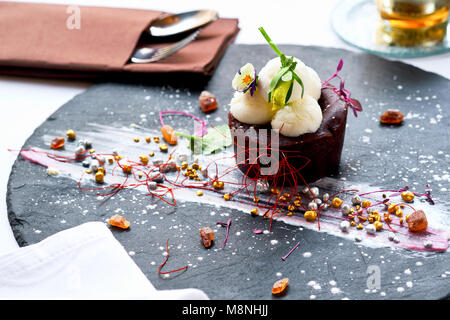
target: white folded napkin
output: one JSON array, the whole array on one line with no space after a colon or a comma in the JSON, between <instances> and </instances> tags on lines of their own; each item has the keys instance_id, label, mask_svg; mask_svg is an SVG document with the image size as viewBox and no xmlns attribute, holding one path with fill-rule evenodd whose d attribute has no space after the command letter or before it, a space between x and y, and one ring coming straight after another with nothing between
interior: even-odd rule
<instances>
[{"instance_id":1,"label":"white folded napkin","mask_svg":"<svg viewBox=\"0 0 450 320\"><path fill-rule=\"evenodd\" d=\"M151 299L187 299L198 300L209 299L203 291L196 289L164 290L156 290L118 241L114 237L108 227L103 222L89 222L76 227L59 232L35 244L13 250L0 256L0 299Z\"/></svg>"}]
</instances>

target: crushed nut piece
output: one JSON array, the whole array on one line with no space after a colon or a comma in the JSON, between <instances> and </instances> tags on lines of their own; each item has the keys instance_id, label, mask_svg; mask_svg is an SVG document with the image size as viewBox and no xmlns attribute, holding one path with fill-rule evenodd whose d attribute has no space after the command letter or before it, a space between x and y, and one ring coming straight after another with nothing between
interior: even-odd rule
<instances>
[{"instance_id":1,"label":"crushed nut piece","mask_svg":"<svg viewBox=\"0 0 450 320\"><path fill-rule=\"evenodd\" d=\"M380 122L383 124L392 124L397 125L402 123L404 118L404 116L399 110L395 110L389 109L382 114L380 118Z\"/></svg>"},{"instance_id":2,"label":"crushed nut piece","mask_svg":"<svg viewBox=\"0 0 450 320\"><path fill-rule=\"evenodd\" d=\"M110 225L124 229L128 229L130 225L130 222L125 219L124 217L117 214L115 214L110 218L108 222Z\"/></svg>"},{"instance_id":3,"label":"crushed nut piece","mask_svg":"<svg viewBox=\"0 0 450 320\"><path fill-rule=\"evenodd\" d=\"M50 144L51 149L59 149L63 147L64 147L65 142L65 138L63 137L57 137L53 139Z\"/></svg>"},{"instance_id":4,"label":"crushed nut piece","mask_svg":"<svg viewBox=\"0 0 450 320\"><path fill-rule=\"evenodd\" d=\"M289 283L289 279L288 278L284 278L277 281L273 284L272 290L272 294L274 295L278 295L282 294L285 290Z\"/></svg>"},{"instance_id":5,"label":"crushed nut piece","mask_svg":"<svg viewBox=\"0 0 450 320\"><path fill-rule=\"evenodd\" d=\"M422 231L426 229L428 225L427 219L424 211L422 210L416 210L411 214L407 216L408 227L411 232L415 232Z\"/></svg>"},{"instance_id":6,"label":"crushed nut piece","mask_svg":"<svg viewBox=\"0 0 450 320\"><path fill-rule=\"evenodd\" d=\"M209 227L204 227L200 229L200 233L201 239L205 248L208 248L212 246L215 235L211 228Z\"/></svg>"}]
</instances>

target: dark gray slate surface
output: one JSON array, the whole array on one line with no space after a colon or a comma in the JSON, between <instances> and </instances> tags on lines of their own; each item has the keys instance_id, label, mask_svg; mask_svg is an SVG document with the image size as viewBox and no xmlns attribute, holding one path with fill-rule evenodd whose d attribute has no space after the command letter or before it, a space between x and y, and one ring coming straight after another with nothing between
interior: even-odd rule
<instances>
[{"instance_id":1,"label":"dark gray slate surface","mask_svg":"<svg viewBox=\"0 0 450 320\"><path fill-rule=\"evenodd\" d=\"M385 248L368 248L347 240L313 230L303 230L278 222L274 222L272 235L255 235L250 232L255 228L267 229L267 220L252 217L239 211L192 203L185 206L174 208L131 190L125 190L113 199L101 202L94 193L80 191L72 179L47 177L43 168L19 158L15 163L10 178L7 197L9 218L16 238L21 246L35 243L54 233L88 221L103 221L111 216L116 208L122 208L131 222L135 221L145 206L156 203L159 216L148 216L153 220L146 224L135 224L127 231L112 229L114 235L128 251L135 251L133 258L157 289L194 287L202 289L213 299L273 299L269 289L280 276L290 278L289 293L280 299L309 299L312 294L318 299L436 299L446 297L450 292L449 253L423 253ZM342 73L346 80L346 85L362 103L365 111L356 119L350 113L340 175L350 180L396 189L408 184L421 192L426 183L432 182L434 196L439 202L448 202L449 180L436 181L434 176L449 172L450 129L449 104L450 81L438 76L401 63L392 62L370 55L320 47L280 46L287 55L295 55L314 68L323 80L333 73L341 56L345 61ZM42 136L56 128L63 132L68 128L83 129L89 121L104 124L119 123L125 126L137 121L140 114L157 111L161 108L183 109L184 103L174 104L154 81L145 84L121 83L104 83L93 86L64 105L37 129L23 147L44 147ZM205 88L216 94L221 106L212 116L226 119L225 107L232 95L231 80L238 68L247 62L252 62L258 70L274 55L269 46L231 45L212 79L191 79L181 77L169 87L165 87L165 92L179 95L178 99L196 105L199 92ZM214 227L217 221L225 221L232 218L232 228L227 246L221 250L219 240L212 249L205 250L199 241L198 230L204 226ZM397 108L410 116L402 127L381 127L377 119L386 108ZM189 262L194 265L185 272L165 278L158 275L158 267L164 258L166 239L170 237L171 251L165 270L179 268ZM374 293L367 290L367 268L371 265L379 266L381 271L381 288ZM300 240L302 245L284 262L280 259ZM342 293L332 293L330 281L335 281ZM222 240L226 230L219 228L216 234ZM309 281L315 281L322 288L314 290ZM156 115L149 126L159 125ZM311 258L303 258L303 252L312 252ZM104 112L105 107L114 111L114 116ZM151 99L145 102L144 97L149 95ZM150 230L151 225L157 226L156 230ZM129 200L134 194L138 200ZM88 209L88 215L79 214ZM275 246L269 240L278 240ZM219 216L226 212L230 216ZM406 285L410 280L412 287Z\"/></svg>"}]
</instances>

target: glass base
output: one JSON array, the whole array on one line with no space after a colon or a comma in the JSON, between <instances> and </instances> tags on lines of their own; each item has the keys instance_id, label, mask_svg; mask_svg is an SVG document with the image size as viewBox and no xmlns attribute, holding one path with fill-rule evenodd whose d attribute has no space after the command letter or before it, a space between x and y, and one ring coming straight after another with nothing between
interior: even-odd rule
<instances>
[{"instance_id":1,"label":"glass base","mask_svg":"<svg viewBox=\"0 0 450 320\"><path fill-rule=\"evenodd\" d=\"M332 14L331 21L333 29L342 40L351 45L365 51L375 54L393 57L404 58L411 58L428 56L450 52L450 42L449 38L450 30L450 26L446 23L424 30L407 30L394 28L387 22L381 19L374 0L343 0L337 5Z\"/></svg>"}]
</instances>

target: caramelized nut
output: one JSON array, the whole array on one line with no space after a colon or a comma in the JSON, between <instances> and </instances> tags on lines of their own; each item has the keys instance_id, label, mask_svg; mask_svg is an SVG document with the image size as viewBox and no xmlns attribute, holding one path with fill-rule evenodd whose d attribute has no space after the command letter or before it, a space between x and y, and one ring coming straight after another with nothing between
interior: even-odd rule
<instances>
[{"instance_id":1,"label":"caramelized nut","mask_svg":"<svg viewBox=\"0 0 450 320\"><path fill-rule=\"evenodd\" d=\"M200 234L202 242L205 248L208 248L212 246L212 243L215 237L215 235L213 231L212 231L210 227L205 227L200 229Z\"/></svg>"},{"instance_id":2,"label":"caramelized nut","mask_svg":"<svg viewBox=\"0 0 450 320\"><path fill-rule=\"evenodd\" d=\"M404 116L399 110L395 110L389 109L382 114L380 118L380 122L383 124L392 124L397 125L402 123L404 118Z\"/></svg>"}]
</instances>

